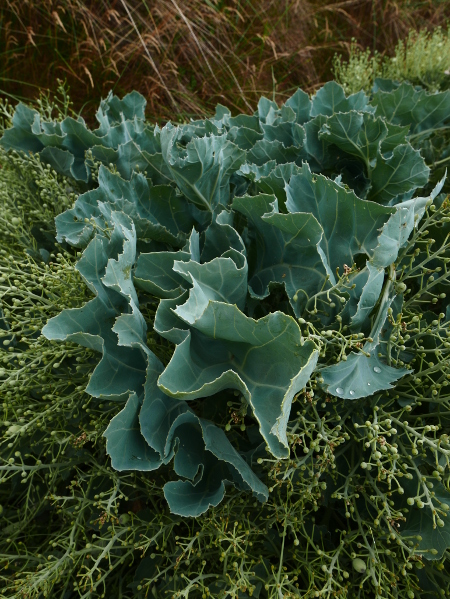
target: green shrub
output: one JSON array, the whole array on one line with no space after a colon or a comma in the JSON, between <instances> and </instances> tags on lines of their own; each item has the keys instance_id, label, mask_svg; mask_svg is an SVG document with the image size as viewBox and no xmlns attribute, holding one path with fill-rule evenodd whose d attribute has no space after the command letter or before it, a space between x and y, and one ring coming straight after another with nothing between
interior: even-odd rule
<instances>
[{"instance_id":1,"label":"green shrub","mask_svg":"<svg viewBox=\"0 0 450 599\"><path fill-rule=\"evenodd\" d=\"M450 88L450 28L446 31L438 27L431 34L428 30L411 31L405 41L400 40L395 48L393 56L382 57L379 53L372 53L369 49L361 50L354 39L352 44L348 61L342 61L342 57L337 55L334 60L334 75L336 79L344 88L347 93L353 93L362 89L369 91L372 87L376 78L381 77L401 81L408 81L416 85L420 85L431 91L437 91Z\"/></svg>"},{"instance_id":2,"label":"green shrub","mask_svg":"<svg viewBox=\"0 0 450 599\"><path fill-rule=\"evenodd\" d=\"M7 151L32 152L32 156L2 153L3 204L13 215L2 220L12 257L5 253L3 289L3 421L7 423L2 450L4 481L1 492L9 568L2 574L7 596L100 597L116 591L123 597L404 597L449 595L448 552L450 545L449 502L449 235L450 209L443 174L448 155L450 92L434 94L381 79L370 97L361 92L347 98L338 84L328 83L311 99L299 90L281 107L262 97L255 115L233 116L221 105L212 118L160 129L144 122L144 101L137 93L101 102L96 132L71 117L50 121L24 106L18 107L0 143Z\"/></svg>"}]
</instances>

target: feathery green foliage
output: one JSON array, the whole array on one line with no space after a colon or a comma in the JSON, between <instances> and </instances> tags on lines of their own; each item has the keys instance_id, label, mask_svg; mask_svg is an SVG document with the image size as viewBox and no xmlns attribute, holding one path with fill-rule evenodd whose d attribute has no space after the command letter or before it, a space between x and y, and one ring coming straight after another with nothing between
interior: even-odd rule
<instances>
[{"instance_id":1,"label":"feathery green foliage","mask_svg":"<svg viewBox=\"0 0 450 599\"><path fill-rule=\"evenodd\" d=\"M347 93L353 93L362 89L369 91L372 87L376 78L381 77L401 81L408 81L413 84L422 86L432 92L450 88L450 28L446 31L438 27L431 32L427 30L411 31L406 39L398 42L395 48L393 56L381 56L378 52L372 53L369 48L363 50L359 49L355 40L353 40L348 61L343 61L341 56L335 55L333 70L335 78L344 88Z\"/></svg>"}]
</instances>

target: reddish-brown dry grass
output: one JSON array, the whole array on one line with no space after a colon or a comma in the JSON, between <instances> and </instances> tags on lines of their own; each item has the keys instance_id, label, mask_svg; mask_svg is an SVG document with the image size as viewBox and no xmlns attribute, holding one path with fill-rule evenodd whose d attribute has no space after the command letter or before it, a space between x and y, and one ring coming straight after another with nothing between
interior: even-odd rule
<instances>
[{"instance_id":1,"label":"reddish-brown dry grass","mask_svg":"<svg viewBox=\"0 0 450 599\"><path fill-rule=\"evenodd\" d=\"M238 110L254 109L257 99L263 94L282 99L288 91L298 86L311 91L331 77L332 56L338 51L346 53L353 36L363 48L367 46L388 54L399 38L405 37L410 28L443 26L450 17L450 3L446 0L346 0L335 2L327 0L11 0L4 0L0 13L0 93L29 98L36 95L38 88L55 89L57 78L67 79L76 110L87 104L95 105L111 88L120 95L137 88L148 99L148 114L157 119L173 118L175 114L196 115L209 111L218 101Z\"/></svg>"}]
</instances>

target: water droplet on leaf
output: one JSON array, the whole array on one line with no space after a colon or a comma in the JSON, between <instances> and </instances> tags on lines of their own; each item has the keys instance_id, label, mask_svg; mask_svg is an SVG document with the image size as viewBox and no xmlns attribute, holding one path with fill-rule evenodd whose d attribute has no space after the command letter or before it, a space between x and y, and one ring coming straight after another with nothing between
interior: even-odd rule
<instances>
[{"instance_id":1,"label":"water droplet on leaf","mask_svg":"<svg viewBox=\"0 0 450 599\"><path fill-rule=\"evenodd\" d=\"M343 393L343 389L341 387L337 387L339 388L336 388L336 392L337 394L341 394Z\"/></svg>"},{"instance_id":2,"label":"water droplet on leaf","mask_svg":"<svg viewBox=\"0 0 450 599\"><path fill-rule=\"evenodd\" d=\"M375 373L379 373L381 372L381 368L380 368L377 366L376 365L373 369Z\"/></svg>"},{"instance_id":3,"label":"water droplet on leaf","mask_svg":"<svg viewBox=\"0 0 450 599\"><path fill-rule=\"evenodd\" d=\"M352 390L350 390L349 393L350 395L354 395L356 393Z\"/></svg>"}]
</instances>

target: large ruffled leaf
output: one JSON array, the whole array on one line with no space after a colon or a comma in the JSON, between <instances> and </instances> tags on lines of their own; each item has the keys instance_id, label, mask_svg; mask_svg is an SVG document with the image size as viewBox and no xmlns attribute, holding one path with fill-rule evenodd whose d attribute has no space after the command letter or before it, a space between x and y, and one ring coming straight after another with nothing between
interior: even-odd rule
<instances>
[{"instance_id":1,"label":"large ruffled leaf","mask_svg":"<svg viewBox=\"0 0 450 599\"><path fill-rule=\"evenodd\" d=\"M261 433L273 454L278 457L286 457L289 453L286 435L286 426L294 395L306 385L316 365L318 353L311 342L303 343L300 329L292 318L279 312L273 313L258 321L246 317L236 306L212 300L205 301L196 285L190 292L189 301L202 306L202 310L186 321L187 312L183 303L172 310L189 326L185 340L178 345L170 362L158 381L159 387L170 396L183 399L194 399L208 396L228 388L239 390L248 402L259 424ZM159 330L159 334L165 335L164 331Z\"/></svg>"},{"instance_id":2,"label":"large ruffled leaf","mask_svg":"<svg viewBox=\"0 0 450 599\"><path fill-rule=\"evenodd\" d=\"M363 328L367 329L370 325L370 316L377 303L382 290L385 277L385 273L384 268L375 268L369 260L363 272L367 270L367 276L365 284L361 290L355 313L351 316L351 331L358 332ZM370 332L367 330L367 334Z\"/></svg>"},{"instance_id":3,"label":"large ruffled leaf","mask_svg":"<svg viewBox=\"0 0 450 599\"><path fill-rule=\"evenodd\" d=\"M356 156L364 162L369 172L375 160L382 158L379 154L380 146L383 141L386 137L388 132L387 126L382 118L375 118L372 114L353 111L343 113L339 112L328 117L319 134L319 138L323 138L349 154Z\"/></svg>"},{"instance_id":4,"label":"large ruffled leaf","mask_svg":"<svg viewBox=\"0 0 450 599\"><path fill-rule=\"evenodd\" d=\"M177 298L187 286L185 280L173 269L175 261L188 261L190 258L190 254L184 251L172 252L166 252L162 251L139 255L134 275L134 282L137 288L145 291L159 298Z\"/></svg>"},{"instance_id":5,"label":"large ruffled leaf","mask_svg":"<svg viewBox=\"0 0 450 599\"><path fill-rule=\"evenodd\" d=\"M287 198L286 189L286 185L290 180L292 176L301 172L301 168L294 163L289 163L276 166L270 173L257 178L255 182L255 187L260 191L267 194L274 194L277 199L280 212L286 212L285 206Z\"/></svg>"},{"instance_id":6,"label":"large ruffled leaf","mask_svg":"<svg viewBox=\"0 0 450 599\"><path fill-rule=\"evenodd\" d=\"M371 102L376 108L376 114L397 125L408 127L410 134L430 132L450 123L450 90L432 94L423 89L419 89L408 83L404 82L395 89L387 91L379 89L374 93Z\"/></svg>"},{"instance_id":7,"label":"large ruffled leaf","mask_svg":"<svg viewBox=\"0 0 450 599\"><path fill-rule=\"evenodd\" d=\"M319 115L330 116L336 113L343 112L347 112L352 110L374 112L374 108L369 103L369 99L363 91L353 94L347 97L342 86L333 81L329 81L312 97L311 113L311 117L315 117Z\"/></svg>"},{"instance_id":8,"label":"large ruffled leaf","mask_svg":"<svg viewBox=\"0 0 450 599\"><path fill-rule=\"evenodd\" d=\"M259 117L260 122L266 123L268 116L271 115L273 119L273 115L278 113L279 108L276 102L267 98L263 96L259 99L256 115Z\"/></svg>"},{"instance_id":9,"label":"large ruffled leaf","mask_svg":"<svg viewBox=\"0 0 450 599\"><path fill-rule=\"evenodd\" d=\"M143 175L134 173L129 181L125 180L101 166L98 177L99 187L80 196L72 209L66 211L56 217L57 237L59 241L65 240L77 247L84 247L95 232L96 226L103 230L109 226L111 211L120 211L128 215L133 220L138 240L151 240L171 244L179 248L184 244L195 220L185 199L177 195L174 187L162 185L151 186Z\"/></svg>"},{"instance_id":10,"label":"large ruffled leaf","mask_svg":"<svg viewBox=\"0 0 450 599\"><path fill-rule=\"evenodd\" d=\"M146 363L145 354L151 351L146 348L146 325L137 307L137 299L129 280L135 255L135 231L131 221L123 214L113 212L112 219L114 227L109 240L99 236L93 238L77 265L77 269L96 297L81 308L63 310L59 315L49 320L41 332L49 339L69 340L102 353L102 358L92 374L86 391L94 397L122 401L132 392L138 393L144 383ZM119 336L114 332L113 327L118 327ZM132 314L126 314L131 307ZM109 286L105 286L103 276ZM129 343L128 348L121 343ZM121 335L126 338L121 340Z\"/></svg>"},{"instance_id":11,"label":"large ruffled leaf","mask_svg":"<svg viewBox=\"0 0 450 599\"><path fill-rule=\"evenodd\" d=\"M176 315L175 310L178 306L184 304L187 300L189 296L188 290L185 290L181 295L175 298L164 299L160 301L156 314L154 324L154 330L166 339L176 344L182 343L188 335L190 327Z\"/></svg>"},{"instance_id":12,"label":"large ruffled leaf","mask_svg":"<svg viewBox=\"0 0 450 599\"><path fill-rule=\"evenodd\" d=\"M396 196L407 193L425 184L428 179L429 170L420 154L407 143L403 141L403 145L399 145L399 139L404 138L405 132L403 128L396 128L388 127L383 118L375 118L372 114L351 111L344 113L337 113L327 118L318 134L319 138L333 144L345 152L356 157L364 163L367 175L372 185L368 198L383 204L396 204ZM385 158L381 152L389 152L389 157Z\"/></svg>"},{"instance_id":13,"label":"large ruffled leaf","mask_svg":"<svg viewBox=\"0 0 450 599\"><path fill-rule=\"evenodd\" d=\"M196 517L203 513L211 506L217 506L224 497L226 483L232 483L242 490L252 491L261 502L268 499L268 489L255 475L245 461L231 445L222 429L218 428L211 422L198 417L188 410L174 422L172 435L178 442L174 463L175 472L192 480L167 482L164 487L164 493L172 512L179 515Z\"/></svg>"},{"instance_id":14,"label":"large ruffled leaf","mask_svg":"<svg viewBox=\"0 0 450 599\"><path fill-rule=\"evenodd\" d=\"M309 120L310 116L311 108L311 101L307 93L306 93L299 88L285 103L285 105L293 110L295 114L295 119L297 123L302 124Z\"/></svg>"},{"instance_id":15,"label":"large ruffled leaf","mask_svg":"<svg viewBox=\"0 0 450 599\"><path fill-rule=\"evenodd\" d=\"M327 139L323 137L319 138L319 133L322 129L323 125L327 123L327 117L321 113L304 124L305 134L305 148L308 157L307 161L315 172L320 171L327 171L334 168L338 160L337 148L328 143Z\"/></svg>"},{"instance_id":16,"label":"large ruffled leaf","mask_svg":"<svg viewBox=\"0 0 450 599\"><path fill-rule=\"evenodd\" d=\"M294 162L298 160L300 161L306 156L299 149L293 146L287 147L280 141L263 139L256 143L247 154L247 159L250 164L254 164L261 167L267 163L274 161L278 164Z\"/></svg>"},{"instance_id":17,"label":"large ruffled leaf","mask_svg":"<svg viewBox=\"0 0 450 599\"><path fill-rule=\"evenodd\" d=\"M292 213L309 213L313 215L323 229L323 235L319 243L333 274L339 266L341 274L344 270L344 264L351 266L358 254L365 254L371 256L377 244L379 230L395 210L358 198L351 190L347 190L343 186L324 176L312 174L307 164L304 164L300 173L292 176L286 188L287 199L286 206L287 210Z\"/></svg>"},{"instance_id":18,"label":"large ruffled leaf","mask_svg":"<svg viewBox=\"0 0 450 599\"><path fill-rule=\"evenodd\" d=\"M23 104L18 104L15 110L12 120L12 127L4 131L0 142L3 148L7 150L12 150L37 153L43 149L44 145L37 135L33 131L33 125L36 118L40 118L38 112Z\"/></svg>"},{"instance_id":19,"label":"large ruffled leaf","mask_svg":"<svg viewBox=\"0 0 450 599\"><path fill-rule=\"evenodd\" d=\"M107 440L106 445L106 450L111 459L111 464L114 469L119 471L130 470L150 471L159 468L163 462L158 454L146 441L141 431L141 426L139 420L139 413L141 406L141 402L137 397L136 393L132 393L128 399L124 407L116 416L112 418L104 434Z\"/></svg>"},{"instance_id":20,"label":"large ruffled leaf","mask_svg":"<svg viewBox=\"0 0 450 599\"><path fill-rule=\"evenodd\" d=\"M407 126L401 126L386 122L387 132L386 136L381 143L380 148L381 153L383 154L385 158L388 158L397 146L407 144L407 136L409 129Z\"/></svg>"},{"instance_id":21,"label":"large ruffled leaf","mask_svg":"<svg viewBox=\"0 0 450 599\"><path fill-rule=\"evenodd\" d=\"M173 178L171 172L166 164L160 151L149 152L142 147L157 145L160 149L160 143L154 144L154 137L152 132L147 132L147 140L141 147L133 140L128 141L118 146L117 150L103 147L105 146L94 146L91 151L94 158L109 166L111 164L116 168L118 173L125 179L130 179L134 171L138 171L142 173L156 185L164 185L173 183Z\"/></svg>"},{"instance_id":22,"label":"large ruffled leaf","mask_svg":"<svg viewBox=\"0 0 450 599\"><path fill-rule=\"evenodd\" d=\"M378 245L375 249L371 258L372 265L378 268L385 268L394 263L397 258L399 250L407 241L415 225L419 220L418 216L424 212L428 198L417 198L417 199L402 203L392 215L382 228L378 240Z\"/></svg>"},{"instance_id":23,"label":"large ruffled leaf","mask_svg":"<svg viewBox=\"0 0 450 599\"><path fill-rule=\"evenodd\" d=\"M260 127L264 134L264 139L270 142L280 142L286 149L294 146L301 148L303 144L305 133L303 128L296 120L296 114L294 110L285 104L279 109L275 109L271 107L264 120L260 122Z\"/></svg>"},{"instance_id":24,"label":"large ruffled leaf","mask_svg":"<svg viewBox=\"0 0 450 599\"><path fill-rule=\"evenodd\" d=\"M234 212L223 210L216 218L207 229L204 234L204 242L201 254L202 261L209 261L216 257L220 257L231 249L235 250L246 256L246 247L241 237L233 226L234 216Z\"/></svg>"},{"instance_id":25,"label":"large ruffled leaf","mask_svg":"<svg viewBox=\"0 0 450 599\"><path fill-rule=\"evenodd\" d=\"M210 422L195 415L184 401L175 400L165 395L157 386L157 379L164 367L154 355L150 355L146 376L144 400L139 400L135 394L131 395L122 411L113 418L104 434L107 440L107 451L111 458L113 467L118 470L152 470L173 460L175 473L190 480L169 482L163 487L171 512L187 517L197 517L212 505L216 505L223 499L226 483L235 484L239 489L252 491L261 502L268 498L268 489L256 476L245 461L232 446L223 431Z\"/></svg>"},{"instance_id":26,"label":"large ruffled leaf","mask_svg":"<svg viewBox=\"0 0 450 599\"><path fill-rule=\"evenodd\" d=\"M134 283L138 289L142 289L159 298L177 298L189 285L185 277L181 276L174 268L175 262L187 262L191 260L199 262L200 256L199 236L197 232L193 230L183 250L172 252L160 251L140 254L134 274Z\"/></svg>"},{"instance_id":27,"label":"large ruffled leaf","mask_svg":"<svg viewBox=\"0 0 450 599\"><path fill-rule=\"evenodd\" d=\"M378 243L366 264L366 268L361 272L368 271L367 279L364 283L356 310L351 319L351 328L355 333L363 329L368 334L370 321L369 317L378 300L382 287L385 275L385 269L396 261L400 250L406 243L411 233L424 214L427 203L434 199L439 193L444 183L445 176L435 187L428 198L420 197L404 202L396 207L395 211L389 217L381 229L377 239ZM354 291L352 297L356 297Z\"/></svg>"},{"instance_id":28,"label":"large ruffled leaf","mask_svg":"<svg viewBox=\"0 0 450 599\"><path fill-rule=\"evenodd\" d=\"M102 100L97 114L97 118L100 123L105 116L111 125L119 123L125 120L131 120L135 118L140 119L145 119L145 111L146 101L144 97L136 91L132 91L121 100L115 96L110 92L106 100Z\"/></svg>"},{"instance_id":29,"label":"large ruffled leaf","mask_svg":"<svg viewBox=\"0 0 450 599\"><path fill-rule=\"evenodd\" d=\"M232 206L234 210L245 215L255 245L249 255L249 290L253 297L261 299L269 296L271 284L277 283L284 286L292 306L297 316L301 315L309 299L326 284L327 278L331 275L318 250L323 234L323 229L312 214L305 212L293 214L279 214L275 196L260 194L256 196L246 196L235 199Z\"/></svg>"},{"instance_id":30,"label":"large ruffled leaf","mask_svg":"<svg viewBox=\"0 0 450 599\"><path fill-rule=\"evenodd\" d=\"M385 205L392 205L397 203L397 198L403 194L414 191L416 189L425 185L428 181L430 170L421 156L419 151L413 149L410 144L396 146L390 157L384 161L378 160L370 175L371 188L367 198Z\"/></svg>"},{"instance_id":31,"label":"large ruffled leaf","mask_svg":"<svg viewBox=\"0 0 450 599\"><path fill-rule=\"evenodd\" d=\"M234 304L243 311L245 306L247 291L247 262L245 256L234 250L229 250L226 257L214 258L211 262L200 264L194 261L186 262L174 262L174 271L182 276L195 289L196 293L191 293L189 300L183 306L178 308L177 313L185 322L193 323L210 300L221 301Z\"/></svg>"},{"instance_id":32,"label":"large ruffled leaf","mask_svg":"<svg viewBox=\"0 0 450 599\"><path fill-rule=\"evenodd\" d=\"M92 132L87 126L83 118L66 117L61 123L46 122L42 120L38 112L21 104L17 107L13 119L13 127L4 133L0 142L4 148L20 151L40 153L42 160L50 164L57 172L86 183L92 183L90 166L86 160L86 151L91 150L95 158L107 164L114 163L122 175L129 178L136 167L150 171L149 175L153 174L154 155L161 151L159 141L155 136L156 128L147 125L144 120L145 99L135 91L120 100L111 93L102 101L96 117L101 126ZM156 183L167 183L167 176L162 180L155 180ZM165 176L168 171L162 167Z\"/></svg>"},{"instance_id":33,"label":"large ruffled leaf","mask_svg":"<svg viewBox=\"0 0 450 599\"><path fill-rule=\"evenodd\" d=\"M225 122L228 129L227 138L241 149L243 150L247 150L254 146L256 142L263 138L263 132L260 126L260 122L257 116L253 116L242 114L235 117L229 117L228 114L222 122Z\"/></svg>"},{"instance_id":34,"label":"large ruffled leaf","mask_svg":"<svg viewBox=\"0 0 450 599\"><path fill-rule=\"evenodd\" d=\"M221 136L212 135L208 137L194 138L188 143L185 149L181 149L177 143L183 132L182 128L177 128L169 123L161 130L161 142L163 158L168 166L178 187L188 199L201 209L211 213L217 210L220 205L222 209L230 203L230 187L229 180L232 173L240 168L245 158L245 153L227 139L225 134Z\"/></svg>"},{"instance_id":35,"label":"large ruffled leaf","mask_svg":"<svg viewBox=\"0 0 450 599\"><path fill-rule=\"evenodd\" d=\"M40 159L44 164L48 164L57 172L68 177L74 177L74 173L73 169L75 160L74 156L68 151L55 147L47 146L40 153Z\"/></svg>"}]
</instances>

